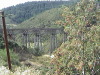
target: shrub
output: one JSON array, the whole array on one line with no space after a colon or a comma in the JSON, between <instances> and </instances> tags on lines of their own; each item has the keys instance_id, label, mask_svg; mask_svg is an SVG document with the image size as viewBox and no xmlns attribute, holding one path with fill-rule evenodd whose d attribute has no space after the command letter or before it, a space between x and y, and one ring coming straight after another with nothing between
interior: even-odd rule
<instances>
[{"instance_id":1,"label":"shrub","mask_svg":"<svg viewBox=\"0 0 100 75\"><path fill-rule=\"evenodd\" d=\"M2 35L0 33L0 49L4 49L4 43Z\"/></svg>"},{"instance_id":2,"label":"shrub","mask_svg":"<svg viewBox=\"0 0 100 75\"><path fill-rule=\"evenodd\" d=\"M6 50L4 49L5 50L0 49L0 65L7 65L7 59ZM10 51L11 63L14 65L19 65L19 59L18 54L14 53L11 49Z\"/></svg>"},{"instance_id":3,"label":"shrub","mask_svg":"<svg viewBox=\"0 0 100 75\"><path fill-rule=\"evenodd\" d=\"M64 13L63 15L65 19L61 25L64 25L65 29L65 31L69 33L68 36L68 40L57 49L54 54L55 57L53 59L51 65L53 66L54 74L51 75L80 75L82 74L87 75L91 75L91 74L95 75L99 75L100 73L99 71L100 69L98 66L100 65L100 58L99 60L100 54L100 49L99 45L100 41L100 28L99 23L93 23L94 19L93 18L93 14L96 18L95 9L95 2L93 1L85 0L81 0L81 2L76 5L74 9L76 10L70 10L70 8L66 7L64 9ZM90 8L91 6L91 10Z\"/></svg>"},{"instance_id":4,"label":"shrub","mask_svg":"<svg viewBox=\"0 0 100 75\"><path fill-rule=\"evenodd\" d=\"M35 49L34 47L33 54L36 56L40 56L44 53L42 49L41 51L37 46Z\"/></svg>"}]
</instances>

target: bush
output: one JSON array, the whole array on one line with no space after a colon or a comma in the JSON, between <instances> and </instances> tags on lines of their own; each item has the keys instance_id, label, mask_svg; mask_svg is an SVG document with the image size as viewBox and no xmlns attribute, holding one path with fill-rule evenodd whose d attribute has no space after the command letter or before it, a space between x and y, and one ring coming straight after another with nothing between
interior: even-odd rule
<instances>
[{"instance_id":1,"label":"bush","mask_svg":"<svg viewBox=\"0 0 100 75\"><path fill-rule=\"evenodd\" d=\"M0 49L4 49L4 43L2 35L0 33Z\"/></svg>"},{"instance_id":2,"label":"bush","mask_svg":"<svg viewBox=\"0 0 100 75\"><path fill-rule=\"evenodd\" d=\"M5 49L3 50L4 49L0 49L0 66L3 65L7 65L7 59L6 50ZM19 65L19 59L18 54L14 53L11 49L10 51L11 63L14 65Z\"/></svg>"},{"instance_id":3,"label":"bush","mask_svg":"<svg viewBox=\"0 0 100 75\"><path fill-rule=\"evenodd\" d=\"M100 74L99 69L100 71L100 67L98 67L100 64L100 58L99 60L100 54L100 49L99 45L100 41L100 28L99 23L95 24L90 22L94 21L93 16L93 15L96 16L95 11L94 12L95 5L94 1L81 0L81 2L76 5L74 9L76 10L71 10L70 8L66 7L64 8L64 12L62 16L66 19L63 21L62 21L61 25L64 25L65 29L64 29L67 33L68 31L68 40L57 49L54 53L54 57L51 62L51 66L53 66L54 74L51 75L80 75L82 74L87 75L91 75L91 72L94 75L98 75ZM89 6L89 5L91 5L91 11Z\"/></svg>"},{"instance_id":4,"label":"bush","mask_svg":"<svg viewBox=\"0 0 100 75\"><path fill-rule=\"evenodd\" d=\"M42 49L41 51L37 46L35 49L34 47L33 54L36 56L40 56L44 53Z\"/></svg>"}]
</instances>

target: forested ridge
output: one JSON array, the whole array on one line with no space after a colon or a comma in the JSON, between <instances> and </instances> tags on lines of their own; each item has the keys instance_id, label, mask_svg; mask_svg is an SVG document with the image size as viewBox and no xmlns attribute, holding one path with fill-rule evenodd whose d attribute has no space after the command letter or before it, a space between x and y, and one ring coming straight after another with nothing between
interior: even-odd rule
<instances>
[{"instance_id":1,"label":"forested ridge","mask_svg":"<svg viewBox=\"0 0 100 75\"><path fill-rule=\"evenodd\" d=\"M6 13L13 14L14 16L13 18L12 17L10 17L12 19L12 21L16 22L16 23L21 23L22 21L25 21L26 19L29 19L29 18L38 14L46 10L48 10L52 8L59 6L61 3L58 2L58 3L56 2L56 3L52 3L52 5L51 5L51 2L49 3L49 2L29 2L24 4L20 4L14 7L14 6L8 8L10 8L4 9L6 11ZM57 4L57 5L56 4ZM52 7L53 6L53 7ZM7 11L8 10L8 11Z\"/></svg>"},{"instance_id":2,"label":"forested ridge","mask_svg":"<svg viewBox=\"0 0 100 75\"><path fill-rule=\"evenodd\" d=\"M37 27L44 28L48 28L53 27L51 28L63 27L61 26L56 24L55 21L60 20L62 18L61 13L62 13L61 8L55 8L48 10L40 14L35 16L34 18L34 16L29 19L25 21L20 24L17 25L17 28L32 28Z\"/></svg>"},{"instance_id":3,"label":"forested ridge","mask_svg":"<svg viewBox=\"0 0 100 75\"><path fill-rule=\"evenodd\" d=\"M40 13L53 8L57 8L61 6L62 5L67 5L68 6L73 4L78 0L73 1L75 2L71 1L38 1L28 2L21 4L19 4L15 6L13 6L6 8L2 9L5 11L5 14L11 14L11 16L9 16L9 19L11 19L11 21L18 24L32 17L33 16L35 16Z\"/></svg>"}]
</instances>

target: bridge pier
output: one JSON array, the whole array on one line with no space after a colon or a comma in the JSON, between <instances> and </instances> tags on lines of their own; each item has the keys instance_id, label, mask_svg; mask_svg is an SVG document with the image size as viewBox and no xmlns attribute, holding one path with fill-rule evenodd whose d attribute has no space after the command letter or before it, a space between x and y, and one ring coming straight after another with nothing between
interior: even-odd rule
<instances>
[{"instance_id":1,"label":"bridge pier","mask_svg":"<svg viewBox=\"0 0 100 75\"><path fill-rule=\"evenodd\" d=\"M30 48L30 35L29 37L30 34L28 32L27 38L28 44L28 48Z\"/></svg>"},{"instance_id":2,"label":"bridge pier","mask_svg":"<svg viewBox=\"0 0 100 75\"><path fill-rule=\"evenodd\" d=\"M8 31L8 38L11 40L15 41L15 34L13 33L13 29L12 31Z\"/></svg>"},{"instance_id":3,"label":"bridge pier","mask_svg":"<svg viewBox=\"0 0 100 75\"><path fill-rule=\"evenodd\" d=\"M29 41L29 34L30 33L26 32L22 34L22 38L23 42L22 40L23 45L27 47L28 48L30 44Z\"/></svg>"},{"instance_id":4,"label":"bridge pier","mask_svg":"<svg viewBox=\"0 0 100 75\"><path fill-rule=\"evenodd\" d=\"M23 33L23 39L22 37L23 41L23 45L27 47L27 34L25 33Z\"/></svg>"},{"instance_id":5,"label":"bridge pier","mask_svg":"<svg viewBox=\"0 0 100 75\"><path fill-rule=\"evenodd\" d=\"M56 47L57 49L57 38L55 33L53 33L55 32L51 33L50 40L50 52L49 50L50 54L51 54Z\"/></svg>"},{"instance_id":6,"label":"bridge pier","mask_svg":"<svg viewBox=\"0 0 100 75\"><path fill-rule=\"evenodd\" d=\"M41 35L39 35L39 49L42 50L42 44Z\"/></svg>"},{"instance_id":7,"label":"bridge pier","mask_svg":"<svg viewBox=\"0 0 100 75\"><path fill-rule=\"evenodd\" d=\"M34 48L39 48L39 50L42 50L42 47L41 36L40 34L36 33L34 37Z\"/></svg>"},{"instance_id":8,"label":"bridge pier","mask_svg":"<svg viewBox=\"0 0 100 75\"><path fill-rule=\"evenodd\" d=\"M10 33L8 33L8 37L11 41L13 39L12 36L12 34Z\"/></svg>"}]
</instances>

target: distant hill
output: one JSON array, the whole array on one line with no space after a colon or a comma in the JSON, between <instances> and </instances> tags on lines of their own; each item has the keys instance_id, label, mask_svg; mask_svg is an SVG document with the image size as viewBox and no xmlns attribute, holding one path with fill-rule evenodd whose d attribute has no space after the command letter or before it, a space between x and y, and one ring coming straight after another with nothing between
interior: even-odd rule
<instances>
[{"instance_id":1,"label":"distant hill","mask_svg":"<svg viewBox=\"0 0 100 75\"><path fill-rule=\"evenodd\" d=\"M12 16L9 16L9 19L11 19L13 23L14 21L17 25L18 24L32 17L33 16L34 16L46 10L49 10L50 9L59 7L60 5L67 4L68 5L69 4L70 6L69 2L65 1L49 1L51 2L47 1L40 1L38 2L34 1L32 2L28 2L14 6L13 6L3 9L5 12L5 14L12 14Z\"/></svg>"},{"instance_id":2,"label":"distant hill","mask_svg":"<svg viewBox=\"0 0 100 75\"><path fill-rule=\"evenodd\" d=\"M55 21L59 20L63 17L61 17L61 12L62 14L61 8L53 8L53 9L45 11L46 12L41 13L38 15L34 17L32 17L29 19L18 25L17 24L18 28L25 28L38 27L59 27L61 26L57 26L55 23Z\"/></svg>"},{"instance_id":3,"label":"distant hill","mask_svg":"<svg viewBox=\"0 0 100 75\"><path fill-rule=\"evenodd\" d=\"M21 4L19 4L15 6L13 6L6 8L2 9L5 11L5 14L12 14L12 16L9 16L6 21L8 22L6 23L10 23L8 24L13 23L17 24L21 23L26 20L34 16L38 15L38 14L47 10L49 10L53 8L57 8L61 6L61 5L65 5L70 6L74 4L74 3L78 1L79 0L73 0L75 1L71 0L69 1L36 1L28 2Z\"/></svg>"}]
</instances>

